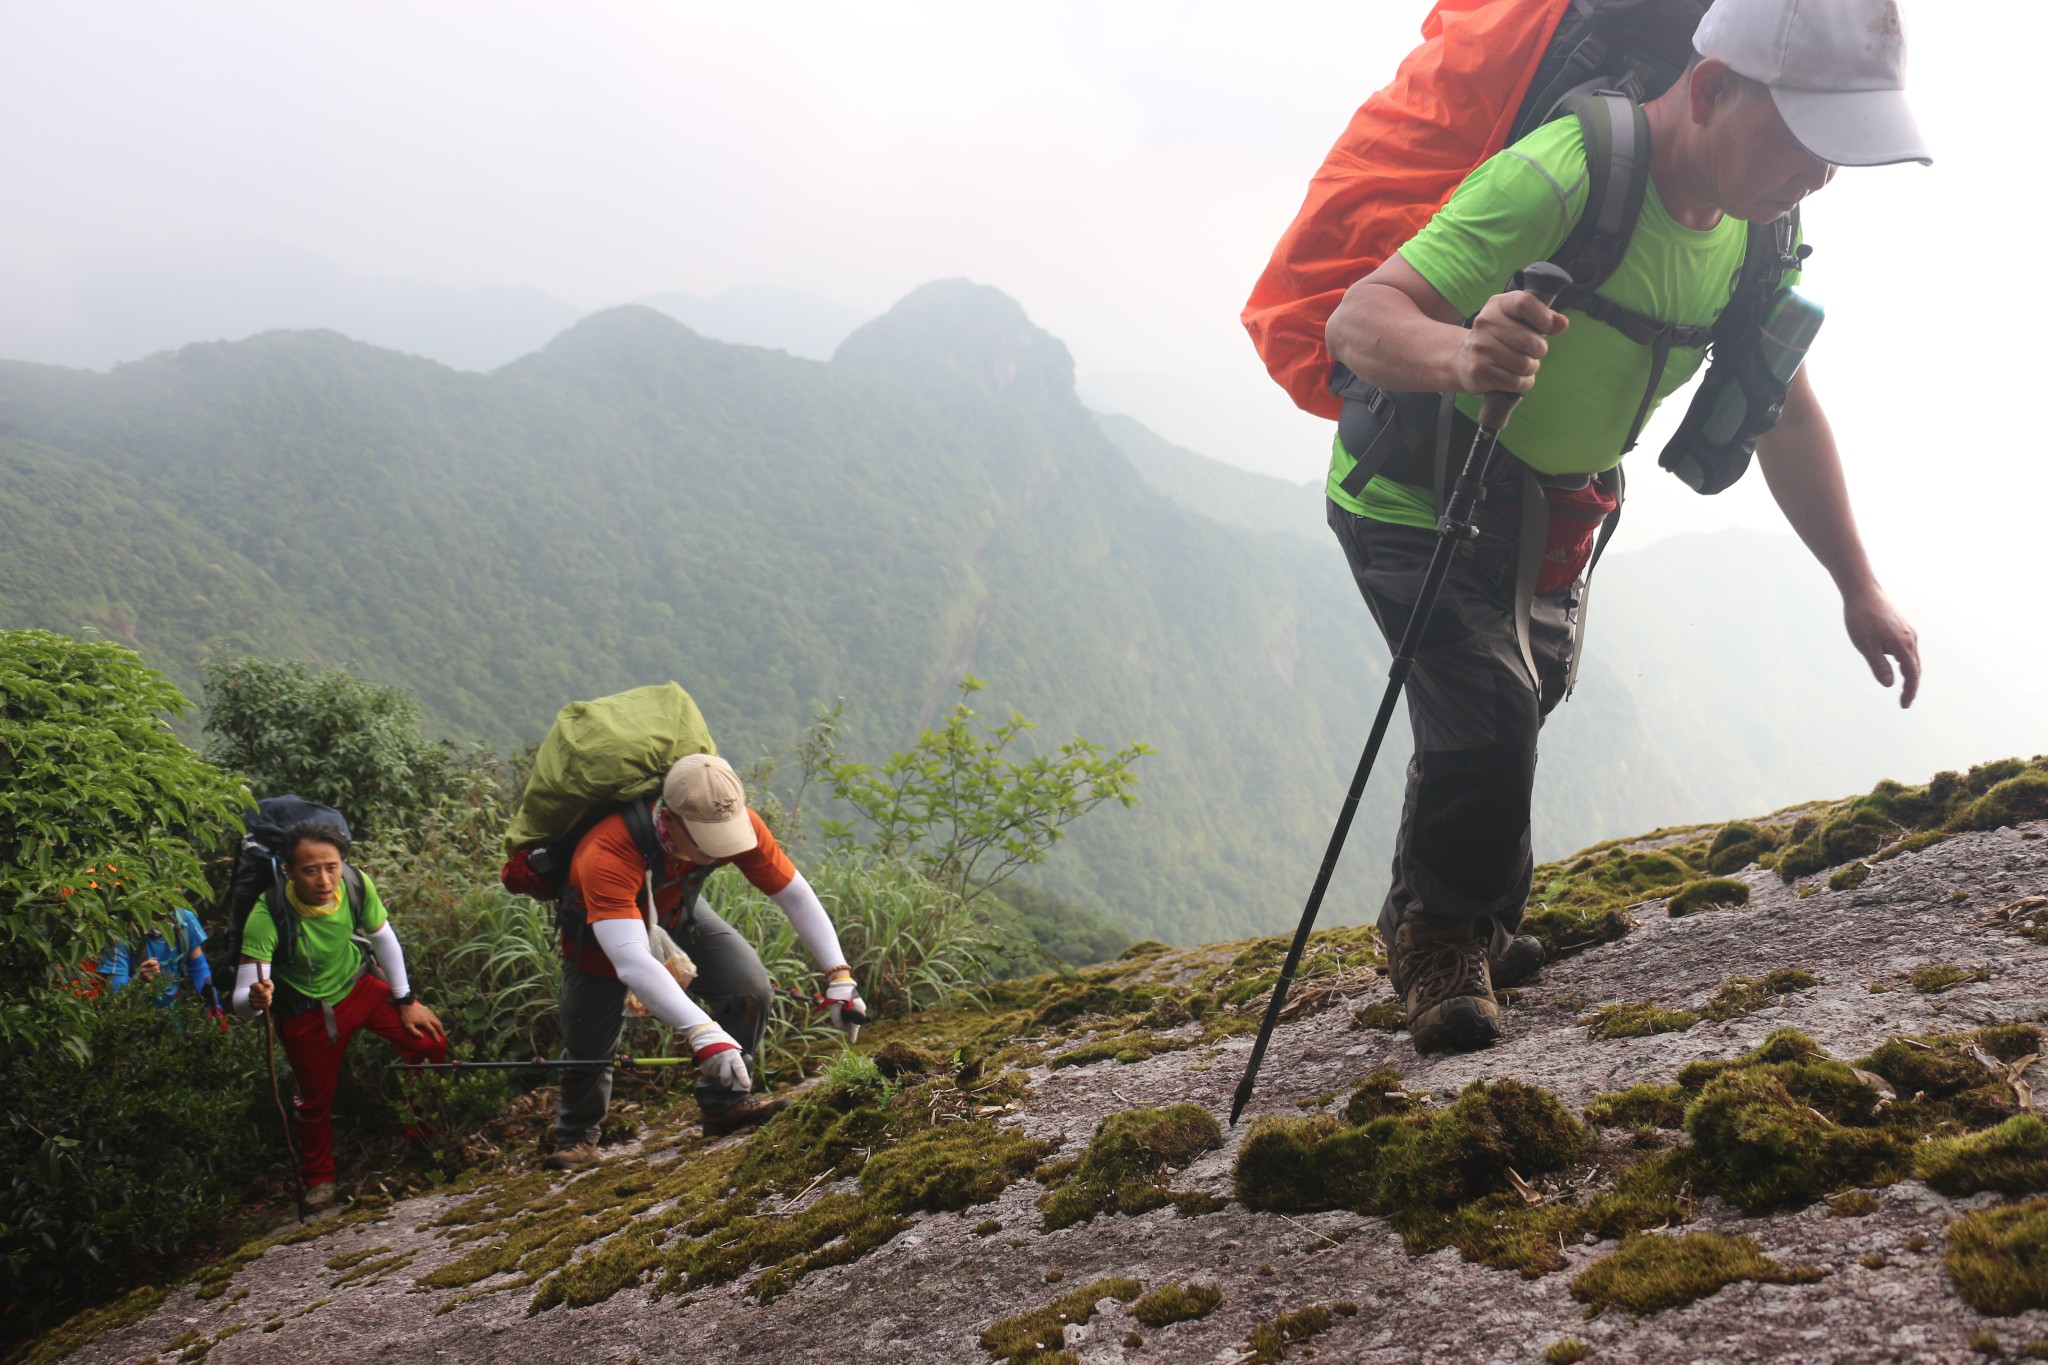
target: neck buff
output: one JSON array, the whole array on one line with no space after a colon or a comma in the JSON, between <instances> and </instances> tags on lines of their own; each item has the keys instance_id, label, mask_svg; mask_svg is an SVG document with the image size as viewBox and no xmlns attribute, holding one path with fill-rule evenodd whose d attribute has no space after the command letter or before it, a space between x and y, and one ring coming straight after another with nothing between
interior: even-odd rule
<instances>
[{"instance_id":1,"label":"neck buff","mask_svg":"<svg viewBox=\"0 0 2048 1365\"><path fill-rule=\"evenodd\" d=\"M309 905L299 897L295 885L287 881L286 889L288 901L300 916L310 918L322 918L333 914L341 907L342 895L338 887L334 899L323 905Z\"/></svg>"},{"instance_id":2,"label":"neck buff","mask_svg":"<svg viewBox=\"0 0 2048 1365\"><path fill-rule=\"evenodd\" d=\"M658 801L653 808L653 824L657 842L667 855L679 861L687 862L692 860L678 847L664 817L664 806Z\"/></svg>"}]
</instances>

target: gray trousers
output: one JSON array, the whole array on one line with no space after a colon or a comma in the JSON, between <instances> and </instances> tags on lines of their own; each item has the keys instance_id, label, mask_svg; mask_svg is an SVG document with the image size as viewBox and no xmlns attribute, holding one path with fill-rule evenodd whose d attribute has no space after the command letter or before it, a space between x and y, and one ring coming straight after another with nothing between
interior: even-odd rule
<instances>
[{"instance_id":1,"label":"gray trousers","mask_svg":"<svg viewBox=\"0 0 2048 1365\"><path fill-rule=\"evenodd\" d=\"M699 974L690 991L707 1013L738 1042L752 1069L766 1028L773 996L764 966L752 945L699 898L671 935L696 964ZM614 978L594 976L567 965L560 993L563 1040L562 1059L593 1060L616 1056L624 1026L625 985ZM553 1139L558 1149L598 1140L611 1095L613 1075L610 1067L562 1071ZM711 1085L700 1070L694 1096L705 1114L726 1110L746 1098L745 1094Z\"/></svg>"},{"instance_id":2,"label":"gray trousers","mask_svg":"<svg viewBox=\"0 0 2048 1365\"><path fill-rule=\"evenodd\" d=\"M1404 692L1414 740L1389 889L1378 924L1388 942L1407 913L1491 918L1496 951L1519 926L1532 883L1530 815L1540 725L1565 694L1580 583L1533 599L1529 638L1538 676L1531 676L1515 637L1514 594L1519 526L1511 502L1513 491L1495 486L1480 511L1480 537L1461 546L1444 582ZM1436 532L1355 515L1332 502L1327 515L1374 619L1393 651L1406 630L1438 538Z\"/></svg>"}]
</instances>

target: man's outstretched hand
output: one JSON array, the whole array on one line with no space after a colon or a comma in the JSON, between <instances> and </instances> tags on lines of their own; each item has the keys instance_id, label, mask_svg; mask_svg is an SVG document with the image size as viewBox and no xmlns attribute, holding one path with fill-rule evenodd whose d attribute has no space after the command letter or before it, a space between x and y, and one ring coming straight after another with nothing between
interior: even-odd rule
<instances>
[{"instance_id":1,"label":"man's outstretched hand","mask_svg":"<svg viewBox=\"0 0 2048 1365\"><path fill-rule=\"evenodd\" d=\"M1916 632L1892 604L1882 588L1873 585L1866 591L1844 599L1844 620L1850 640L1869 665L1875 679L1887 688L1895 681L1892 660L1896 659L1903 682L1900 698L1901 708L1910 707L1917 694L1921 672Z\"/></svg>"}]
</instances>

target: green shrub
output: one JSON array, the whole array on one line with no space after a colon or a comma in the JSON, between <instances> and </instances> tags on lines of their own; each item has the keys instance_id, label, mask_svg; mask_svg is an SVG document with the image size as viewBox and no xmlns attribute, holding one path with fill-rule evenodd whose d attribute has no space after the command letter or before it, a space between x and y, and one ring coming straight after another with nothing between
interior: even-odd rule
<instances>
[{"instance_id":1,"label":"green shrub","mask_svg":"<svg viewBox=\"0 0 2048 1365\"><path fill-rule=\"evenodd\" d=\"M0 1132L0 1293L12 1305L63 1306L103 1297L183 1256L238 1204L252 1182L262 1185L286 1170L284 1142L267 1086L261 1028L240 1024L223 1033L196 1006L156 1007L137 989L92 1002L80 1015L93 1061L83 1067L63 1049L0 1048L0 1108L9 1117Z\"/></svg>"},{"instance_id":2,"label":"green shrub","mask_svg":"<svg viewBox=\"0 0 2048 1365\"><path fill-rule=\"evenodd\" d=\"M236 826L245 793L173 736L165 719L189 709L183 695L128 648L106 643L84 643L43 631L0 631L0 981L0 1048L10 1051L60 1046L82 1063L93 1024L67 985L80 961L97 956L111 939L134 940L174 906L205 906L211 894L195 847L212 849Z\"/></svg>"},{"instance_id":3,"label":"green shrub","mask_svg":"<svg viewBox=\"0 0 2048 1365\"><path fill-rule=\"evenodd\" d=\"M367 838L409 827L448 790L453 765L450 750L426 740L420 733L422 712L410 691L366 682L338 668L317 673L301 661L247 657L207 661L204 720L213 737L208 757L246 779L259 797L293 793L342 811L357 837Z\"/></svg>"}]
</instances>

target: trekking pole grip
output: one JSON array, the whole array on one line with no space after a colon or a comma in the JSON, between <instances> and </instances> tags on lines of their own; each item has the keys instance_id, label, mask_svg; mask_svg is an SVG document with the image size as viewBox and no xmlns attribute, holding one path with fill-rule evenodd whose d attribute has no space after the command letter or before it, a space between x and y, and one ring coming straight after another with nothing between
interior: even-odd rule
<instances>
[{"instance_id":1,"label":"trekking pole grip","mask_svg":"<svg viewBox=\"0 0 2048 1365\"><path fill-rule=\"evenodd\" d=\"M1525 291L1533 294L1547 306L1553 306L1559 294L1573 282L1569 273L1550 262L1535 262L1516 272L1510 283L1510 291ZM1494 392L1487 394L1483 400L1478 425L1496 432L1504 427L1522 394Z\"/></svg>"}]
</instances>

